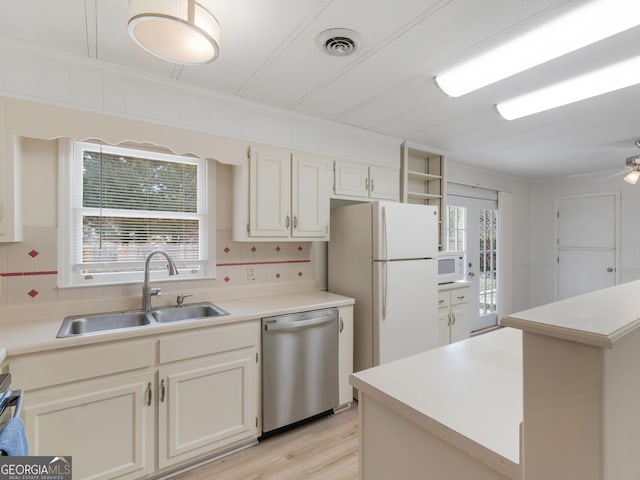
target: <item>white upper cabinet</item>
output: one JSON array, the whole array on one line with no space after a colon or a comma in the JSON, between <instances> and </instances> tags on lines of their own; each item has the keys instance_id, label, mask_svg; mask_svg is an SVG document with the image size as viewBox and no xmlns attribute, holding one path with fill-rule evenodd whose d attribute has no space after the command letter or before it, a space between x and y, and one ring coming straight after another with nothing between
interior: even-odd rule
<instances>
[{"instance_id":1,"label":"white upper cabinet","mask_svg":"<svg viewBox=\"0 0 640 480\"><path fill-rule=\"evenodd\" d=\"M250 176L249 194L250 202L249 212L250 216L250 228L251 236L268 237L288 237L291 223L291 163L290 156L287 152L275 149L261 148L254 148L251 152L249 172Z\"/></svg>"},{"instance_id":2,"label":"white upper cabinet","mask_svg":"<svg viewBox=\"0 0 640 480\"><path fill-rule=\"evenodd\" d=\"M355 198L372 199L399 200L399 173L397 169L386 167L368 165L340 160L336 160L334 164L334 179L333 198L346 198L351 199Z\"/></svg>"},{"instance_id":3,"label":"white upper cabinet","mask_svg":"<svg viewBox=\"0 0 640 480\"><path fill-rule=\"evenodd\" d=\"M329 159L321 156L303 153L292 153L282 149L259 146L252 146L248 151L248 167L234 167L234 211L233 240L244 241L255 239L265 240L293 240L302 238L312 240L329 240L329 206L331 163Z\"/></svg>"},{"instance_id":4,"label":"white upper cabinet","mask_svg":"<svg viewBox=\"0 0 640 480\"><path fill-rule=\"evenodd\" d=\"M329 196L330 182L330 162L326 159L315 155L294 153L292 157L292 210L293 214L292 225L292 236L299 238L328 238L328 233L330 202Z\"/></svg>"}]
</instances>

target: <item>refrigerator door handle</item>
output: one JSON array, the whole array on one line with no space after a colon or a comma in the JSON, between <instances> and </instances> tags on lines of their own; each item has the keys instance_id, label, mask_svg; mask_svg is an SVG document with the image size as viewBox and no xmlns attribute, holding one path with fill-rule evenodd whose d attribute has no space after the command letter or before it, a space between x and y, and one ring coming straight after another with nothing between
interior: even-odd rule
<instances>
[{"instance_id":1,"label":"refrigerator door handle","mask_svg":"<svg viewBox=\"0 0 640 480\"><path fill-rule=\"evenodd\" d=\"M385 320L386 318L386 314L388 299L388 279L387 262L382 262L383 270L383 296L382 315L382 319Z\"/></svg>"},{"instance_id":2,"label":"refrigerator door handle","mask_svg":"<svg viewBox=\"0 0 640 480\"><path fill-rule=\"evenodd\" d=\"M384 254L384 260L388 260L387 243L387 226L386 211L386 207L382 206L382 230Z\"/></svg>"}]
</instances>

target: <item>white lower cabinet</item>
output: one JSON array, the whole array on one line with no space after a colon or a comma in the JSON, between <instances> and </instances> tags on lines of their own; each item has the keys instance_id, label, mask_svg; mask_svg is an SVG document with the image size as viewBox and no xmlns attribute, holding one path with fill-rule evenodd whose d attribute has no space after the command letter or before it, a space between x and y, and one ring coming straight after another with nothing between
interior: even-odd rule
<instances>
[{"instance_id":1,"label":"white lower cabinet","mask_svg":"<svg viewBox=\"0 0 640 480\"><path fill-rule=\"evenodd\" d=\"M349 382L349 377L353 372L353 306L338 307L339 317L339 336L338 353L339 357L338 362L339 367L338 378L339 385L338 390L338 403L339 407L348 406L353 400L353 389Z\"/></svg>"},{"instance_id":2,"label":"white lower cabinet","mask_svg":"<svg viewBox=\"0 0 640 480\"><path fill-rule=\"evenodd\" d=\"M225 448L230 445L257 436L257 420L255 383L254 374L256 361L254 352L242 351L219 355L214 358L204 361L160 369L158 373L160 388L158 430L159 453L158 464L161 469L192 458Z\"/></svg>"},{"instance_id":3,"label":"white lower cabinet","mask_svg":"<svg viewBox=\"0 0 640 480\"><path fill-rule=\"evenodd\" d=\"M24 415L31 455L73 456L73 478L127 480L157 475L197 459L220 453L253 440L259 436L260 386L260 321L252 321L195 329L186 332L146 337L142 340L126 340L12 357L7 362L15 384L25 389Z\"/></svg>"},{"instance_id":4,"label":"white lower cabinet","mask_svg":"<svg viewBox=\"0 0 640 480\"><path fill-rule=\"evenodd\" d=\"M72 456L73 478L92 479L136 479L154 472L154 407L148 403L154 379L152 372L130 376L117 375L98 381L82 382L61 388L46 389L34 395L27 392L25 403L25 424L29 440L31 455Z\"/></svg>"},{"instance_id":5,"label":"white lower cabinet","mask_svg":"<svg viewBox=\"0 0 640 480\"><path fill-rule=\"evenodd\" d=\"M439 291L438 300L438 342L439 346L445 345L469 338L470 332L469 294L470 290L469 286L453 287L448 285Z\"/></svg>"}]
</instances>

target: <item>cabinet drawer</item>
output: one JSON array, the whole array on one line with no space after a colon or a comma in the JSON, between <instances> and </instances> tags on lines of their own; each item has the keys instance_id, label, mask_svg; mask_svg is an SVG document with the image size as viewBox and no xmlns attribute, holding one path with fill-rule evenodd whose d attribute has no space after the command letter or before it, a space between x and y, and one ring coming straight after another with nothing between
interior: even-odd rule
<instances>
[{"instance_id":1,"label":"cabinet drawer","mask_svg":"<svg viewBox=\"0 0 640 480\"><path fill-rule=\"evenodd\" d=\"M463 288L461 289L456 289L449 292L451 296L451 305L455 305L469 302L469 296L470 288Z\"/></svg>"},{"instance_id":2,"label":"cabinet drawer","mask_svg":"<svg viewBox=\"0 0 640 480\"><path fill-rule=\"evenodd\" d=\"M190 331L186 333L170 335L160 339L159 346L159 355L160 363L166 363L246 348L250 348L260 344L260 321L256 319L248 322L223 325Z\"/></svg>"},{"instance_id":3,"label":"cabinet drawer","mask_svg":"<svg viewBox=\"0 0 640 480\"><path fill-rule=\"evenodd\" d=\"M448 291L444 292L438 292L438 302L437 304L438 308L448 307L450 304L450 296Z\"/></svg>"},{"instance_id":4,"label":"cabinet drawer","mask_svg":"<svg viewBox=\"0 0 640 480\"><path fill-rule=\"evenodd\" d=\"M40 388L117 373L131 371L151 366L154 360L153 340L147 340L118 342L103 344L68 348L58 350L15 357L10 359L9 365L15 384L27 390Z\"/></svg>"}]
</instances>

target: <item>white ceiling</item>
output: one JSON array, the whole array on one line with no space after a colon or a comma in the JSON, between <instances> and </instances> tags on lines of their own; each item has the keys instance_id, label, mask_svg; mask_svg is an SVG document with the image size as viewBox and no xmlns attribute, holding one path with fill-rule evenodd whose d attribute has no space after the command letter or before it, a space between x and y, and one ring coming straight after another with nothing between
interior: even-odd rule
<instances>
[{"instance_id":1,"label":"white ceiling","mask_svg":"<svg viewBox=\"0 0 640 480\"><path fill-rule=\"evenodd\" d=\"M368 129L445 150L452 160L533 178L624 168L624 158L638 152L633 143L640 135L640 85L511 122L504 121L495 110L494 103L597 67L640 54L640 26L631 30L460 98L449 98L436 87L432 78L450 64L586 0L200 0L218 19L222 32L220 57L210 65L181 67L156 59L136 46L127 35L128 0L23 0L1 3L0 36L77 56L88 57L250 99L265 104ZM334 27L356 29L363 37L363 48L352 56L339 58L326 55L315 46L316 34Z\"/></svg>"}]
</instances>

